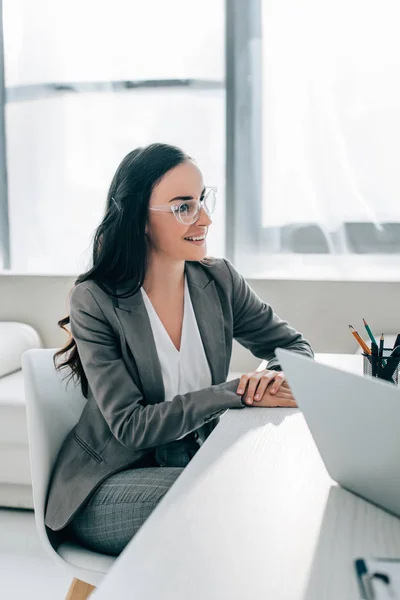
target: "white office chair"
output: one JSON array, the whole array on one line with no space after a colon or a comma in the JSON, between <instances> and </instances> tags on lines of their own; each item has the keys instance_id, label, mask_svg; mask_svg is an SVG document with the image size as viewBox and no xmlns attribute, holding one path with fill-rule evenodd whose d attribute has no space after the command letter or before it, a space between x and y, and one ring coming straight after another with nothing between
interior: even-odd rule
<instances>
[{"instance_id":1,"label":"white office chair","mask_svg":"<svg viewBox=\"0 0 400 600\"><path fill-rule=\"evenodd\" d=\"M66 600L85 600L100 582L115 560L115 557L90 551L78 545L67 542L62 543L55 549L49 539L44 521L45 505L49 481L57 455L66 436L78 421L86 400L73 380L66 386L66 380L62 381L63 374L56 371L53 364L53 356L57 349L32 349L25 352L22 357L22 367L24 379L27 413L28 435L36 526L41 542L53 559L63 567L68 569L73 579Z\"/></svg>"}]
</instances>

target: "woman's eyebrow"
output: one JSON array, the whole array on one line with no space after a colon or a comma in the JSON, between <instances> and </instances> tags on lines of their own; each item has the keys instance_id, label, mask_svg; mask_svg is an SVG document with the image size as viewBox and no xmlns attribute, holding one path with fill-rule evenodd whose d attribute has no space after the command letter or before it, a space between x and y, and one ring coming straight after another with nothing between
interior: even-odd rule
<instances>
[{"instance_id":1,"label":"woman's eyebrow","mask_svg":"<svg viewBox=\"0 0 400 600\"><path fill-rule=\"evenodd\" d=\"M173 198L168 202L170 202L178 200L186 201L194 199L194 197L190 196L178 196ZM204 195L206 188L204 187L201 193L200 197L202 197Z\"/></svg>"}]
</instances>

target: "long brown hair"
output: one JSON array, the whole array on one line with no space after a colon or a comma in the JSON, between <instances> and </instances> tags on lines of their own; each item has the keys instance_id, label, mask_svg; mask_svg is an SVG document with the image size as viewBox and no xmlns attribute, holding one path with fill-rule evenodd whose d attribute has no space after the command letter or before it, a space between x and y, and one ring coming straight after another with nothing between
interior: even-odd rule
<instances>
[{"instance_id":1,"label":"long brown hair","mask_svg":"<svg viewBox=\"0 0 400 600\"><path fill-rule=\"evenodd\" d=\"M133 150L122 160L112 180L108 193L104 217L94 234L91 268L76 279L75 285L92 279L108 294L118 297L113 291L118 283L132 281L132 286L123 297L128 297L135 293L143 284L146 270L146 251L145 228L148 216L148 207L152 191L159 181L169 170L190 159L183 151L176 147L164 144L154 144ZM68 315L58 321L58 325L68 334L68 341L54 356L54 364L57 370L68 369L68 379L74 378L81 386L83 396L88 397L88 381L81 362L76 342L67 326L71 323Z\"/></svg>"}]
</instances>

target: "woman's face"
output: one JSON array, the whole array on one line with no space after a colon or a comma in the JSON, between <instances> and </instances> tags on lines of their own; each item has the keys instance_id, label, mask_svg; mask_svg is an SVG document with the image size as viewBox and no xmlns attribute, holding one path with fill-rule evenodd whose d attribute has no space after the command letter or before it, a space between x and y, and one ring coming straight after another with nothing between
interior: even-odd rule
<instances>
[{"instance_id":1,"label":"woman's face","mask_svg":"<svg viewBox=\"0 0 400 600\"><path fill-rule=\"evenodd\" d=\"M146 230L150 243L151 250L157 254L163 255L176 260L198 261L206 257L206 239L208 228L212 222L206 212L202 209L195 224L183 224L178 221L172 211L156 211L150 210ZM182 203L181 198L199 200L202 196L204 185L201 172L190 160L170 170L153 190L150 200L149 207L168 207ZM193 241L187 238L204 237L202 241Z\"/></svg>"}]
</instances>

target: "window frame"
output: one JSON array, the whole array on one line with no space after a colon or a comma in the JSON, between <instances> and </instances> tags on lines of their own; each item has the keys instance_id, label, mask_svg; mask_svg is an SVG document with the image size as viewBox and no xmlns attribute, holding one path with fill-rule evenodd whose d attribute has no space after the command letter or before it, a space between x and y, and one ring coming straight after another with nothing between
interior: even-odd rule
<instances>
[{"instance_id":1,"label":"window frame","mask_svg":"<svg viewBox=\"0 0 400 600\"><path fill-rule=\"evenodd\" d=\"M238 251L237 240L240 236L241 244L240 251L253 251L259 244L262 232L259 217L262 199L262 150L261 63L262 53L261 0L226 0L226 184L226 257L235 264ZM240 222L240 234L237 228Z\"/></svg>"},{"instance_id":2,"label":"window frame","mask_svg":"<svg viewBox=\"0 0 400 600\"><path fill-rule=\"evenodd\" d=\"M7 269L11 269L10 242L10 237L8 197L7 162L6 151L5 105L6 103L5 78L4 53L3 32L3 11L2 0L0 0L0 268Z\"/></svg>"}]
</instances>

